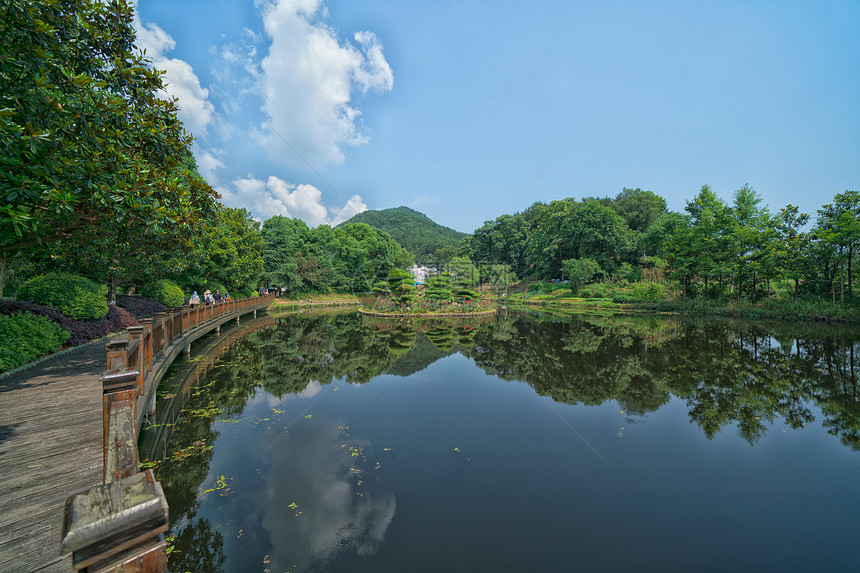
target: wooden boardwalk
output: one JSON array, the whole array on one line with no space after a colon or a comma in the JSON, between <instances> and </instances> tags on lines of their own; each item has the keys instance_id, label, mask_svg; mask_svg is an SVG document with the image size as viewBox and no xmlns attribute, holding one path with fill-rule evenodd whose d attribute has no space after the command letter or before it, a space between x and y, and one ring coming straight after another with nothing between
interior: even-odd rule
<instances>
[{"instance_id":1,"label":"wooden boardwalk","mask_svg":"<svg viewBox=\"0 0 860 573\"><path fill-rule=\"evenodd\" d=\"M98 375L105 369L106 355L104 343L95 343L41 363L32 368L0 381L0 514L0 572L70 572L71 556L60 554L60 539L64 505L68 496L102 484L102 392Z\"/></svg>"}]
</instances>

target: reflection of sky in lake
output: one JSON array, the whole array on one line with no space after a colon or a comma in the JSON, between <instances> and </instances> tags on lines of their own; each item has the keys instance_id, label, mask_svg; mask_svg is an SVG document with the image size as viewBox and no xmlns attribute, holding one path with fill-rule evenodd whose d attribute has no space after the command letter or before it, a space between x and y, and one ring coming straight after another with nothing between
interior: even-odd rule
<instances>
[{"instance_id":1,"label":"reflection of sky in lake","mask_svg":"<svg viewBox=\"0 0 860 573\"><path fill-rule=\"evenodd\" d=\"M367 441L351 436L348 428L322 416L305 413L322 387L314 382L303 392L282 401L261 393L249 401L238 423L216 423L221 434L217 442L217 451L206 484L207 488L224 474L231 489L204 494L201 516L210 517L225 534L226 571L259 571L261 565L259 555L265 553L262 564L271 571L319 571L338 554L353 552L364 557L377 551L395 514L396 502L393 494L384 492L373 478L375 464L366 457Z\"/></svg>"},{"instance_id":2,"label":"reflection of sky in lake","mask_svg":"<svg viewBox=\"0 0 860 573\"><path fill-rule=\"evenodd\" d=\"M257 510L262 516L262 525L269 533L275 547L271 557L273 571L285 571L294 568L300 571L314 570L314 566L327 563L339 551L354 551L361 555L372 555L379 548L395 512L394 495L371 493L365 485L366 474L373 472L360 453L367 444L347 437L333 424L313 419L292 425L287 437L273 449L267 463L262 493L256 498Z\"/></svg>"},{"instance_id":3,"label":"reflection of sky in lake","mask_svg":"<svg viewBox=\"0 0 860 573\"><path fill-rule=\"evenodd\" d=\"M802 399L825 390L767 393L814 371L804 363L781 363L785 347L805 352L818 346L741 339L670 332L662 347L638 345L636 339L587 326L501 323L469 349L411 362L413 373L377 374L363 385L317 375L278 380L308 380L280 398L258 389L234 423L215 422L218 437L202 492L224 474L230 490L201 494L196 520L208 519L224 537L225 571L318 571L355 573L385 571L599 571L851 570L859 495L856 486L858 452L828 433L818 401ZM809 408L814 418L797 429L765 406L788 400ZM740 418L760 424L764 430L752 441L741 431ZM701 426L722 413L727 416L709 438ZM710 351L682 354L685 345ZM760 364L756 379L745 375ZM543 335L544 346L529 345Z\"/></svg>"}]
</instances>

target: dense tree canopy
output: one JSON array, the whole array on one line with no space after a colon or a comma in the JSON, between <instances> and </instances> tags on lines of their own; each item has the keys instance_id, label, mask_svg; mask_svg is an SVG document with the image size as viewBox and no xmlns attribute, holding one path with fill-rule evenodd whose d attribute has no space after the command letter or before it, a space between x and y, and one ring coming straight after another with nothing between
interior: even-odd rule
<instances>
[{"instance_id":1,"label":"dense tree canopy","mask_svg":"<svg viewBox=\"0 0 860 573\"><path fill-rule=\"evenodd\" d=\"M211 214L217 195L197 172L190 154L191 139L176 117L176 102L160 97L163 87L159 72L150 68L134 45L131 8L125 0L98 1L94 0L50 1L7 0L0 7L0 268L0 290L5 280L9 262L19 251L63 240L91 244L108 239L121 243L148 241L166 234L174 236L192 233L196 224Z\"/></svg>"},{"instance_id":2,"label":"dense tree canopy","mask_svg":"<svg viewBox=\"0 0 860 573\"><path fill-rule=\"evenodd\" d=\"M415 255L419 262L428 263L445 263L457 254L457 246L468 235L438 224L423 214L407 207L398 207L389 209L365 211L356 215L343 224L363 223L386 232L400 245Z\"/></svg>"},{"instance_id":3,"label":"dense tree canopy","mask_svg":"<svg viewBox=\"0 0 860 573\"><path fill-rule=\"evenodd\" d=\"M734 192L731 203L721 198L706 184L687 203L682 213L668 212L665 200L652 192L626 188L614 198L565 199L548 203L537 202L521 213L502 216L479 227L468 241L465 254L483 268L501 264L515 271L518 277L533 280L556 280L576 277L577 284L582 282L583 261L593 261L586 274L606 280L636 280L644 274L651 280L673 276L685 296L735 297L756 300L772 293L777 286L792 295L827 295L834 303L854 299L855 266L860 252L860 193L851 190L840 193L818 211L817 223L809 230L810 217L790 204L774 215L762 202L760 195L748 184Z\"/></svg>"},{"instance_id":4,"label":"dense tree canopy","mask_svg":"<svg viewBox=\"0 0 860 573\"><path fill-rule=\"evenodd\" d=\"M384 279L393 268L412 266L414 260L411 254L394 241L388 233L361 223L350 223L333 229L325 224L311 230L303 221L275 215L264 222L262 228L264 269L262 279L270 285L284 288L289 293L314 292L369 292L378 281Z\"/></svg>"}]
</instances>

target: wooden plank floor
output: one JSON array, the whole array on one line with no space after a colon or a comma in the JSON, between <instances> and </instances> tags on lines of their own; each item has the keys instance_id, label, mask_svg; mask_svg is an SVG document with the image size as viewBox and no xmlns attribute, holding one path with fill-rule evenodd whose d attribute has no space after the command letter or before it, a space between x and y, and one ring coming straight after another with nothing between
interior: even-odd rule
<instances>
[{"instance_id":1,"label":"wooden plank floor","mask_svg":"<svg viewBox=\"0 0 860 573\"><path fill-rule=\"evenodd\" d=\"M60 554L60 536L64 504L68 497L102 483L102 447L101 390L97 376L105 367L105 343L97 343L46 361L32 368L0 381L0 572L70 572L71 556Z\"/></svg>"}]
</instances>

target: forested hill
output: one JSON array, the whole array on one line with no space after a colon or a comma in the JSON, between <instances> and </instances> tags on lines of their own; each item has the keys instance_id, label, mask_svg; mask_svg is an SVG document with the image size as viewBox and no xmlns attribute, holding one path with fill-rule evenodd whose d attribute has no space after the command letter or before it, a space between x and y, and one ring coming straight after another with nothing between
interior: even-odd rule
<instances>
[{"instance_id":1,"label":"forested hill","mask_svg":"<svg viewBox=\"0 0 860 573\"><path fill-rule=\"evenodd\" d=\"M357 214L344 223L363 223L386 232L403 247L415 255L417 262L428 262L433 259L448 260L455 255L457 247L466 234L438 224L422 213L404 206L380 210L370 210Z\"/></svg>"}]
</instances>

